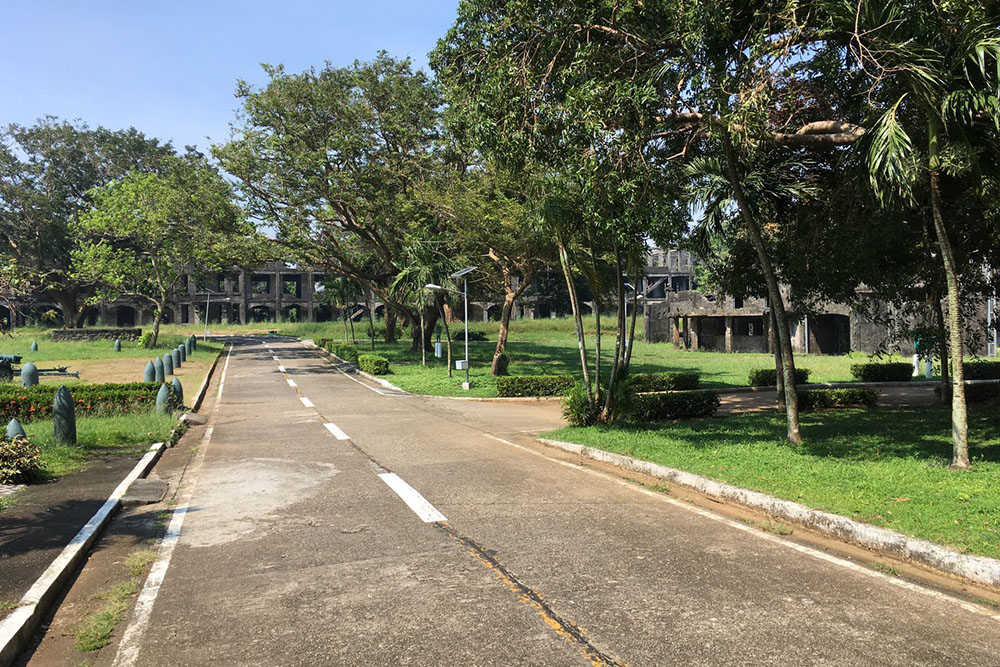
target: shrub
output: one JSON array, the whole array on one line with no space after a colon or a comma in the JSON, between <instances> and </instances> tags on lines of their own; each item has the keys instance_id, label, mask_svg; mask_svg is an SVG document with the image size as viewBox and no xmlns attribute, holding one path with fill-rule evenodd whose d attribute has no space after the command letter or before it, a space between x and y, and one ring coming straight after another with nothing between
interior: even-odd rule
<instances>
[{"instance_id":1,"label":"shrub","mask_svg":"<svg viewBox=\"0 0 1000 667\"><path fill-rule=\"evenodd\" d=\"M981 380L1000 379L1000 361L986 361L980 360L964 364L964 374L966 380Z\"/></svg>"},{"instance_id":2,"label":"shrub","mask_svg":"<svg viewBox=\"0 0 1000 667\"><path fill-rule=\"evenodd\" d=\"M700 377L698 373L692 372L663 372L661 373L647 373L633 374L628 377L632 391L639 393L697 389Z\"/></svg>"},{"instance_id":3,"label":"shrub","mask_svg":"<svg viewBox=\"0 0 1000 667\"><path fill-rule=\"evenodd\" d=\"M574 383L563 398L562 405L562 413L571 426L591 426L597 421L598 409L587 397L585 386L581 383Z\"/></svg>"},{"instance_id":4,"label":"shrub","mask_svg":"<svg viewBox=\"0 0 1000 667\"><path fill-rule=\"evenodd\" d=\"M497 394L502 397L528 397L559 396L565 394L574 387L575 381L571 376L512 376L496 377Z\"/></svg>"},{"instance_id":5,"label":"shrub","mask_svg":"<svg viewBox=\"0 0 1000 667\"><path fill-rule=\"evenodd\" d=\"M373 375L385 375L390 373L389 360L385 357L379 355L369 354L365 354L357 356L357 365L360 370Z\"/></svg>"},{"instance_id":6,"label":"shrub","mask_svg":"<svg viewBox=\"0 0 1000 667\"><path fill-rule=\"evenodd\" d=\"M776 386L777 383L776 378L777 373L775 368L754 368L749 371L748 382L750 386ZM810 369L800 368L796 368L795 371L796 384L806 384L811 373Z\"/></svg>"},{"instance_id":7,"label":"shrub","mask_svg":"<svg viewBox=\"0 0 1000 667\"><path fill-rule=\"evenodd\" d=\"M863 405L867 407L874 407L877 403L880 394L878 390L869 388L842 388L840 389L829 389L807 390L797 392L800 410L854 406Z\"/></svg>"},{"instance_id":8,"label":"shrub","mask_svg":"<svg viewBox=\"0 0 1000 667\"><path fill-rule=\"evenodd\" d=\"M153 331L144 331L136 340L137 347L143 348L147 348L149 347L153 337Z\"/></svg>"},{"instance_id":9,"label":"shrub","mask_svg":"<svg viewBox=\"0 0 1000 667\"><path fill-rule=\"evenodd\" d=\"M77 414L99 415L132 413L149 411L153 409L159 387L157 383L109 383L105 384L81 384L70 387L70 391L75 401ZM24 388L13 385L0 386L0 419L7 421L15 417L23 423L37 419L51 418L53 401L57 388L53 385L40 385Z\"/></svg>"},{"instance_id":10,"label":"shrub","mask_svg":"<svg viewBox=\"0 0 1000 667\"><path fill-rule=\"evenodd\" d=\"M993 399L1000 397L1000 382L968 384L965 387L966 403L986 403ZM950 384L945 392L945 400L951 400L951 388ZM940 398L942 395L941 386L935 388L935 392Z\"/></svg>"},{"instance_id":11,"label":"shrub","mask_svg":"<svg viewBox=\"0 0 1000 667\"><path fill-rule=\"evenodd\" d=\"M25 438L21 437L12 438L0 437L0 483L6 484L17 483L26 480L41 467L40 451L38 447Z\"/></svg>"},{"instance_id":12,"label":"shrub","mask_svg":"<svg viewBox=\"0 0 1000 667\"><path fill-rule=\"evenodd\" d=\"M883 382L908 381L912 378L913 365L902 361L893 363L876 363L854 364L850 367L852 376L857 380L863 382Z\"/></svg>"},{"instance_id":13,"label":"shrub","mask_svg":"<svg viewBox=\"0 0 1000 667\"><path fill-rule=\"evenodd\" d=\"M486 333L480 330L473 329L469 329L468 334L468 340L471 342L475 341L478 342L488 341ZM453 342L464 342L465 338L465 332L464 328L459 328L453 333L452 338Z\"/></svg>"},{"instance_id":14,"label":"shrub","mask_svg":"<svg viewBox=\"0 0 1000 667\"><path fill-rule=\"evenodd\" d=\"M351 344L343 343L327 339L321 339L316 341L319 346L347 362L358 365L358 352L357 347Z\"/></svg>"},{"instance_id":15,"label":"shrub","mask_svg":"<svg viewBox=\"0 0 1000 667\"><path fill-rule=\"evenodd\" d=\"M631 407L631 419L648 422L705 417L712 417L717 410L721 401L718 393L714 391L697 391L674 393L646 394L636 396Z\"/></svg>"}]
</instances>

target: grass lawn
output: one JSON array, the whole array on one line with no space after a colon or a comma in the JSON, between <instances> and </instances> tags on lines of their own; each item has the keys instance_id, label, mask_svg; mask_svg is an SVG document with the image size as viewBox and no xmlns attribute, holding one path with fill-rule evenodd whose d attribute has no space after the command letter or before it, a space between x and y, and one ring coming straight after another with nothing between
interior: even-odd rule
<instances>
[{"instance_id":1,"label":"grass lawn","mask_svg":"<svg viewBox=\"0 0 1000 667\"><path fill-rule=\"evenodd\" d=\"M85 468L90 460L96 456L112 453L143 453L152 443L166 440L177 423L175 417L149 413L102 417L77 417L78 447L70 447L53 443L53 424L51 420L36 421L23 425L30 440L40 447L44 468L43 479L54 479Z\"/></svg>"},{"instance_id":2,"label":"grass lawn","mask_svg":"<svg viewBox=\"0 0 1000 667\"><path fill-rule=\"evenodd\" d=\"M1000 559L1000 412L995 406L973 407L969 418L974 470L968 473L946 469L951 453L949 412L944 409L900 410L848 410L802 414L802 426L806 443L798 450L784 444L785 423L781 415L753 414L660 425L639 425L559 429L544 437L583 444L681 469L933 541L948 544L965 551Z\"/></svg>"}]
</instances>

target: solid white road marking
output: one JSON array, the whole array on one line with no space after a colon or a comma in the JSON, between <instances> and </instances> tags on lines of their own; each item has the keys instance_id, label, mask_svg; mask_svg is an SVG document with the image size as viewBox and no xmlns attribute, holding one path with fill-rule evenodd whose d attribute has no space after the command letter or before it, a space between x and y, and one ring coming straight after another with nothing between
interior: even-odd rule
<instances>
[{"instance_id":1,"label":"solid white road marking","mask_svg":"<svg viewBox=\"0 0 1000 667\"><path fill-rule=\"evenodd\" d=\"M387 394L369 385L362 382L343 371L334 367L334 369L341 373L345 377L376 393L377 394L385 396Z\"/></svg>"},{"instance_id":2,"label":"solid white road marking","mask_svg":"<svg viewBox=\"0 0 1000 667\"><path fill-rule=\"evenodd\" d=\"M312 408L316 406L306 397L302 396L301 395L300 400L306 408Z\"/></svg>"},{"instance_id":3,"label":"solid white road marking","mask_svg":"<svg viewBox=\"0 0 1000 667\"><path fill-rule=\"evenodd\" d=\"M661 501L753 535L761 539L793 549L799 552L861 574L869 576L910 591L923 594L938 600L956 605L968 611L1000 621L1000 615L984 608L949 595L872 569L833 555L762 532L757 528L727 518L709 511L641 487L623 479L566 461L553 458L542 453L491 434L482 434L488 438L522 450L563 466L582 472L599 477Z\"/></svg>"},{"instance_id":4,"label":"solid white road marking","mask_svg":"<svg viewBox=\"0 0 1000 667\"><path fill-rule=\"evenodd\" d=\"M333 423L325 423L324 426L339 440L348 440L351 438Z\"/></svg>"},{"instance_id":5,"label":"solid white road marking","mask_svg":"<svg viewBox=\"0 0 1000 667\"><path fill-rule=\"evenodd\" d=\"M295 382L295 381L290 378L287 378L286 380L289 386L294 387L296 387L297 386Z\"/></svg>"},{"instance_id":6,"label":"solid white road marking","mask_svg":"<svg viewBox=\"0 0 1000 667\"><path fill-rule=\"evenodd\" d=\"M278 357L272 355L272 359L276 362L278 362L280 361Z\"/></svg>"},{"instance_id":7,"label":"solid white road marking","mask_svg":"<svg viewBox=\"0 0 1000 667\"><path fill-rule=\"evenodd\" d=\"M394 473L382 473L378 475L407 505L420 518L425 522L442 522L447 521L446 517L430 504L423 496Z\"/></svg>"},{"instance_id":8,"label":"solid white road marking","mask_svg":"<svg viewBox=\"0 0 1000 667\"><path fill-rule=\"evenodd\" d=\"M214 426L207 426L194 465L190 471L191 478L183 493L178 506L173 510L170 523L164 536L160 541L158 556L152 565L143 587L138 596L132 618L122 637L112 667L132 667L138 663L141 642L149 622L152 610L170 563L175 548L179 538L186 514L189 509L199 473L214 430ZM232 350L230 346L220 380L216 403L213 409L213 415L217 412L220 404Z\"/></svg>"},{"instance_id":9,"label":"solid white road marking","mask_svg":"<svg viewBox=\"0 0 1000 667\"><path fill-rule=\"evenodd\" d=\"M286 373L287 372L284 366L280 365L278 367L279 372L284 373Z\"/></svg>"}]
</instances>

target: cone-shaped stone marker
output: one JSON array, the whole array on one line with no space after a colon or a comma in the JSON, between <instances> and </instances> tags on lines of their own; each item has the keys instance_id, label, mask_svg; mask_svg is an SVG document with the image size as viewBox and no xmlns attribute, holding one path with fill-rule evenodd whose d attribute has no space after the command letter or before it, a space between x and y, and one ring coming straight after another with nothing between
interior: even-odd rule
<instances>
[{"instance_id":1,"label":"cone-shaped stone marker","mask_svg":"<svg viewBox=\"0 0 1000 667\"><path fill-rule=\"evenodd\" d=\"M191 341L190 337L188 337L184 342L183 346L184 346L186 353L186 354L190 354L193 350L192 342Z\"/></svg>"},{"instance_id":2,"label":"cone-shaped stone marker","mask_svg":"<svg viewBox=\"0 0 1000 667\"><path fill-rule=\"evenodd\" d=\"M6 437L12 439L19 437L26 438L27 436L20 422L16 418L12 418L8 424L6 430Z\"/></svg>"},{"instance_id":3,"label":"cone-shaped stone marker","mask_svg":"<svg viewBox=\"0 0 1000 667\"><path fill-rule=\"evenodd\" d=\"M35 364L31 362L27 362L22 366L21 373L21 381L23 387L28 387L38 385L39 381L39 377L37 368Z\"/></svg>"},{"instance_id":4,"label":"cone-shaped stone marker","mask_svg":"<svg viewBox=\"0 0 1000 667\"><path fill-rule=\"evenodd\" d=\"M170 414L171 410L171 391L167 384L162 383L157 395L155 404L156 408L156 413L163 415Z\"/></svg>"},{"instance_id":5,"label":"cone-shaped stone marker","mask_svg":"<svg viewBox=\"0 0 1000 667\"><path fill-rule=\"evenodd\" d=\"M179 379L175 376L173 379L171 386L171 390L173 394L175 406L183 406L183 388Z\"/></svg>"},{"instance_id":6,"label":"cone-shaped stone marker","mask_svg":"<svg viewBox=\"0 0 1000 667\"><path fill-rule=\"evenodd\" d=\"M185 345L181 344L177 348L178 352L180 353L180 357L182 362L187 362L187 351Z\"/></svg>"},{"instance_id":7,"label":"cone-shaped stone marker","mask_svg":"<svg viewBox=\"0 0 1000 667\"><path fill-rule=\"evenodd\" d=\"M120 339L115 339L114 344L114 351L117 352L121 352L121 343Z\"/></svg>"},{"instance_id":8,"label":"cone-shaped stone marker","mask_svg":"<svg viewBox=\"0 0 1000 667\"><path fill-rule=\"evenodd\" d=\"M162 383L165 379L164 367L163 362L161 358L157 357L153 362L154 366L154 382Z\"/></svg>"},{"instance_id":9,"label":"cone-shaped stone marker","mask_svg":"<svg viewBox=\"0 0 1000 667\"><path fill-rule=\"evenodd\" d=\"M162 361L164 369L164 373L165 377L173 374L174 371L172 357L169 353L165 353L162 357Z\"/></svg>"},{"instance_id":10,"label":"cone-shaped stone marker","mask_svg":"<svg viewBox=\"0 0 1000 667\"><path fill-rule=\"evenodd\" d=\"M75 401L66 386L61 386L55 395L53 405L54 440L58 444L77 446L77 436L75 414Z\"/></svg>"},{"instance_id":11,"label":"cone-shaped stone marker","mask_svg":"<svg viewBox=\"0 0 1000 667\"><path fill-rule=\"evenodd\" d=\"M197 337L194 335L191 336L192 346L193 350L197 350Z\"/></svg>"},{"instance_id":12,"label":"cone-shaped stone marker","mask_svg":"<svg viewBox=\"0 0 1000 667\"><path fill-rule=\"evenodd\" d=\"M38 346L37 341L33 340L30 346L30 350L34 352L38 350Z\"/></svg>"},{"instance_id":13,"label":"cone-shaped stone marker","mask_svg":"<svg viewBox=\"0 0 1000 667\"><path fill-rule=\"evenodd\" d=\"M148 361L144 368L143 377L143 382L151 383L156 381L156 374L154 365L152 361Z\"/></svg>"},{"instance_id":14,"label":"cone-shaped stone marker","mask_svg":"<svg viewBox=\"0 0 1000 667\"><path fill-rule=\"evenodd\" d=\"M175 370L181 367L181 358L179 350L175 349L170 352L173 367Z\"/></svg>"}]
</instances>

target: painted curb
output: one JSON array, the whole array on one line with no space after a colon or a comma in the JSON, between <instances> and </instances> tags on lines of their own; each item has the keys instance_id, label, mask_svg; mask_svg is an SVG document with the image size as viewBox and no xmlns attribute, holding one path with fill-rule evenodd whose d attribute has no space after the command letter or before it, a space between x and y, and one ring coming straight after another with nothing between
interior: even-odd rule
<instances>
[{"instance_id":1,"label":"painted curb","mask_svg":"<svg viewBox=\"0 0 1000 667\"><path fill-rule=\"evenodd\" d=\"M835 538L870 549L880 551L985 585L1000 588L1000 560L961 553L952 548L858 521L843 516L809 508L801 504L713 480L688 472L574 443L538 438L539 442L575 454L611 464L621 468L650 475L697 491L712 498L745 506L804 526Z\"/></svg>"},{"instance_id":2,"label":"painted curb","mask_svg":"<svg viewBox=\"0 0 1000 667\"><path fill-rule=\"evenodd\" d=\"M132 482L148 473L166 447L166 442L153 444L132 470L119 484L105 502L35 582L19 602L18 606L0 622L0 667L8 667L28 643L65 583L88 553L90 548L120 505L120 500Z\"/></svg>"},{"instance_id":3,"label":"painted curb","mask_svg":"<svg viewBox=\"0 0 1000 667\"><path fill-rule=\"evenodd\" d=\"M200 408L205 396L212 377L220 359L225 352L225 345L223 348L217 355L197 392L195 399L192 406L191 412L197 412Z\"/></svg>"},{"instance_id":4,"label":"painted curb","mask_svg":"<svg viewBox=\"0 0 1000 667\"><path fill-rule=\"evenodd\" d=\"M323 348L317 345L310 339L300 341L305 347L314 349L324 356L329 357L341 363L347 364L354 367L356 373L376 383L385 388L407 395L413 395L408 392L379 377L371 375L361 370L354 364L343 359Z\"/></svg>"}]
</instances>

